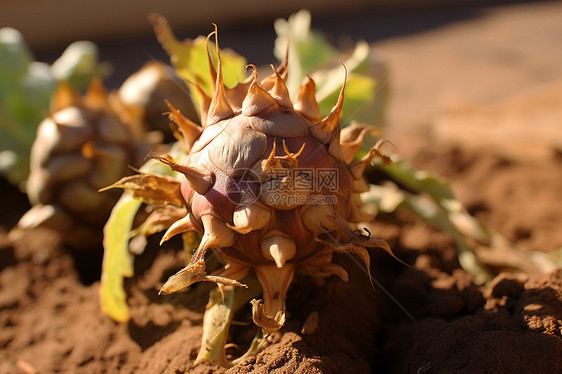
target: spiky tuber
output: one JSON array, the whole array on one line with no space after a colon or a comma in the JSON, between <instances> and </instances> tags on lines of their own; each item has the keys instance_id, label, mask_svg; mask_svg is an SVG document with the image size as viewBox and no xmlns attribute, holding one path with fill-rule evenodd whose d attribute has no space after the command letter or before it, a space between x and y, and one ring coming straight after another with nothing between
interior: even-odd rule
<instances>
[{"instance_id":1,"label":"spiky tuber","mask_svg":"<svg viewBox=\"0 0 562 374\"><path fill-rule=\"evenodd\" d=\"M372 216L362 210L360 194L369 188L362 175L366 166L376 157L389 161L380 151L380 142L358 160L353 159L360 147L368 126L356 124L342 129L340 122L345 84L331 113L322 119L315 95L315 83L309 76L295 99L290 98L285 82L289 72L286 60L266 78L259 80L256 66L249 65L253 71L252 77L230 89L223 84L220 55L217 41L217 57L216 67L208 47L208 59L213 83L211 97L198 88L201 99L201 126L194 123L170 105L169 118L176 123L183 137L182 142L188 160L179 164L169 154L156 158L183 176L177 181L164 176L160 182L146 186L147 174L129 178L116 183L113 187L132 188L137 196L149 200L179 205L174 214L181 214L165 233L162 242L176 235L190 231L197 231L203 237L186 267L170 278L160 290L161 294L173 293L199 281L215 282L224 296L225 288L246 286L240 282L249 274L255 273L263 289L263 300L252 300L252 320L267 334L282 328L286 318L285 301L287 291L296 272L315 277L339 276L345 282L348 278L347 270L332 262L332 253L345 253L359 257L369 270L368 248L379 247L392 254L386 242L371 237L353 229L351 224L371 220ZM212 250L225 266L207 275L205 257ZM154 198L154 186L162 186L159 200Z\"/></svg>"}]
</instances>

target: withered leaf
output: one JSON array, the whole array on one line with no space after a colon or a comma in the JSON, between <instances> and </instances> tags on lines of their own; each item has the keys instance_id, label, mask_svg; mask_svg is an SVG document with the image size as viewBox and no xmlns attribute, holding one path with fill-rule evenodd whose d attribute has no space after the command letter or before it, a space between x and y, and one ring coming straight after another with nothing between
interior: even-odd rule
<instances>
[{"instance_id":1,"label":"withered leaf","mask_svg":"<svg viewBox=\"0 0 562 374\"><path fill-rule=\"evenodd\" d=\"M178 220L186 216L187 212L184 207L176 207L171 205L167 205L158 208L151 212L147 218L135 231L140 234L147 236L166 230L174 223Z\"/></svg>"},{"instance_id":2,"label":"withered leaf","mask_svg":"<svg viewBox=\"0 0 562 374\"><path fill-rule=\"evenodd\" d=\"M170 204L181 207L185 204L180 189L181 185L179 181L169 176L163 176L147 173L143 173L136 175L125 177L112 185L99 190L104 191L113 188L122 188L127 190L131 190L136 199L140 199L147 204L156 205L163 205Z\"/></svg>"},{"instance_id":3,"label":"withered leaf","mask_svg":"<svg viewBox=\"0 0 562 374\"><path fill-rule=\"evenodd\" d=\"M252 299L251 301L252 309L252 319L255 324L263 328L266 334L274 332L280 329L284 325L285 319L285 315L283 312L279 311L275 317L271 317L265 314L263 300Z\"/></svg>"}]
</instances>

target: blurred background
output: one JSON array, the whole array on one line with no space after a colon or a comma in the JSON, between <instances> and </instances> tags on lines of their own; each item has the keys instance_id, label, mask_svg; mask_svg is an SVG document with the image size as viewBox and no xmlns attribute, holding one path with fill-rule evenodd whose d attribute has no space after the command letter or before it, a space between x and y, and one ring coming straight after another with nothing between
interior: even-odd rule
<instances>
[{"instance_id":1,"label":"blurred background","mask_svg":"<svg viewBox=\"0 0 562 374\"><path fill-rule=\"evenodd\" d=\"M302 1L288 0L279 2L267 1L258 2L245 0L234 1L224 0L213 0L200 2L180 0L169 0L158 2L147 0L124 0L120 1L102 0L94 2L82 0L28 0L24 1L10 0L1 0L0 25L14 27L22 32L32 47L39 51L46 51L53 48L60 48L78 39L89 39L96 42L114 42L130 40L150 35L151 31L147 21L147 13L158 12L165 16L176 30L186 33L209 29L209 25L213 22L224 27L246 27L267 26L278 17L286 17L304 7L314 13L316 17L331 18L332 25L337 29L342 16L349 22L350 18L355 19L364 33L375 36L376 32L363 21L383 13L408 11L419 14L418 21L408 23L406 32L411 32L420 27L430 27L434 20L427 20L423 11L438 8L457 8L512 3L513 1L458 0L453 2L444 0L350 0L345 2L330 0L314 0Z\"/></svg>"},{"instance_id":2,"label":"blurred background","mask_svg":"<svg viewBox=\"0 0 562 374\"><path fill-rule=\"evenodd\" d=\"M110 88L116 88L130 75L151 59L170 60L154 36L148 17L149 13L156 12L166 16L179 40L211 32L213 22L219 26L221 46L233 48L250 62L258 65L273 63L274 19L286 17L304 7L312 12L312 28L324 32L332 43L340 46L359 40L370 42L378 54L388 65L389 70L386 82L392 90L387 115L387 128L415 132L436 119L443 109L494 103L510 95L537 85L562 80L562 3L558 1L519 1L367 0L334 1L326 0L264 2L215 0L201 2L174 0L156 2L148 0L97 1L71 0L0 0L0 26L14 27L21 32L38 60L52 63L70 43L77 40L92 40L100 48L100 59L112 64L112 72L103 82Z\"/></svg>"}]
</instances>

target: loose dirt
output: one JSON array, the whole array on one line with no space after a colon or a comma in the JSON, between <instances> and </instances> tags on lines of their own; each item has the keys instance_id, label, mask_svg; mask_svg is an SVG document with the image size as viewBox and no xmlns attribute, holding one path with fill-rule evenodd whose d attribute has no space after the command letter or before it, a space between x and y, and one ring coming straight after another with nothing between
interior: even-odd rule
<instances>
[{"instance_id":1,"label":"loose dirt","mask_svg":"<svg viewBox=\"0 0 562 374\"><path fill-rule=\"evenodd\" d=\"M3 180L0 188L4 201L0 232L0 373L7 373L267 373L558 373L562 372L562 270L539 273L516 273L499 265L494 268L499 274L485 286L476 285L470 275L459 267L452 238L405 212L390 216L380 214L370 227L372 235L387 240L397 255L412 267L404 266L381 251L372 251L372 272L378 283L373 291L365 271L351 257L339 256L336 260L350 272L348 284L331 277L322 283L298 278L288 294L288 322L284 328L270 337L270 345L261 353L230 369L192 364L200 345L202 319L210 288L208 284L197 284L187 292L167 297L156 295L163 282L182 266L184 259L176 241L158 249L156 237L135 263L135 276L125 281L132 318L128 323L118 324L101 313L98 298L101 250L84 253L65 248L55 233L43 229L13 235L7 234L27 207L25 197ZM391 112L390 119L405 118L407 124L392 127L387 134L398 143L400 153L420 169L436 171L449 178L458 197L477 218L524 250L554 253L562 247L562 162L559 126L552 125L552 116L559 115L560 101L547 101L561 86L539 84L485 104L474 102L439 107L414 119ZM248 307L235 316L240 325L233 326L231 339L243 349L255 333ZM427 39L417 35L415 40L434 40L440 31L450 41L452 32L463 33L481 24L493 29L493 21L487 17L464 26L434 31ZM318 332L305 336L300 330L310 313L319 312ZM541 15L560 10L560 6L528 6L530 19L540 20ZM518 142L506 142L502 133L509 135L511 118L527 119L528 128L516 122ZM541 128L541 136L531 136L533 152L528 158L519 140ZM406 39L380 43L390 58ZM394 99L404 97L404 76L398 83ZM520 6L500 14L521 14ZM227 353L237 355L240 350L234 345ZM413 88L426 79L411 79ZM490 130L500 125L501 134ZM416 105L400 107L404 112ZM487 137L483 146L476 140Z\"/></svg>"}]
</instances>

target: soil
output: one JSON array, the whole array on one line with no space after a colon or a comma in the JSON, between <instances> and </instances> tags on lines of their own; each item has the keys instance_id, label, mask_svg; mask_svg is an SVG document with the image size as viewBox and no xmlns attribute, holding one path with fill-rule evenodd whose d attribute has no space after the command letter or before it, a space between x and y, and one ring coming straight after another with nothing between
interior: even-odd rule
<instances>
[{"instance_id":1,"label":"soil","mask_svg":"<svg viewBox=\"0 0 562 374\"><path fill-rule=\"evenodd\" d=\"M562 270L523 272L495 263L496 278L484 285L476 285L471 275L460 268L453 239L447 234L434 229L407 212L379 216L369 227L373 236L386 239L399 257L411 266L406 267L381 251L372 251L371 273L377 281L374 291L364 271L351 257L339 256L335 259L348 270L351 279L345 284L334 277L319 283L306 278L296 280L288 295L288 320L284 328L270 337L270 345L257 356L229 369L206 365L192 366L200 346L202 319L211 285L199 283L186 292L168 297L156 295L163 282L179 268L185 259L176 241L159 248L155 237L144 254L135 259L135 276L125 281L132 318L128 323L115 323L101 312L98 298L101 251L79 252L64 247L55 232L37 229L16 235L8 233L28 207L25 196L2 180L0 186L3 199L0 233L0 373L266 373L562 373ZM447 87L458 87L444 79L431 87L433 97L455 98L412 115L421 107L412 98L428 78L417 78L410 72L398 77L392 100L404 102L390 106L388 135L397 145L401 154L418 168L437 172L448 177L459 200L481 221L526 252L538 251L554 254L562 248L562 142L560 138L560 100L548 100L562 93L562 71L555 58L547 70L541 57L536 80L521 81L516 94L509 90L508 77L482 76L477 66L464 72L488 87L489 100L482 104L467 95L462 102ZM484 17L428 32L378 42L382 54L397 66L413 42L433 45L434 58L448 56L447 41L495 29L525 14L538 25L562 11L556 3L508 6L492 10ZM247 307L235 317L241 323L232 327L232 339L243 348L255 333ZM319 329L313 334L301 334L302 326L312 312L319 312ZM421 59L415 67L431 75L441 68ZM543 75L552 74L551 83L544 85ZM500 94L491 92L499 86L508 88ZM549 25L560 36L561 25ZM467 40L466 49L477 48ZM239 353L236 345L228 353Z\"/></svg>"}]
</instances>

